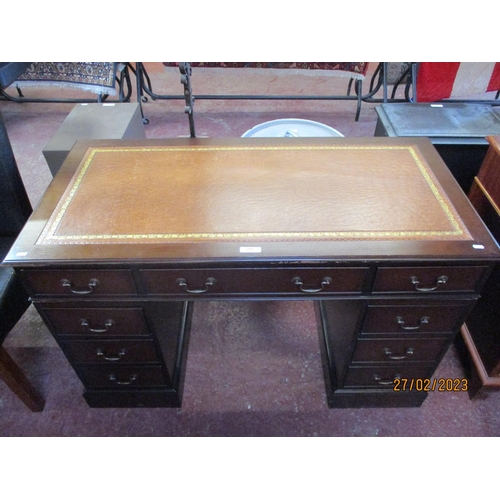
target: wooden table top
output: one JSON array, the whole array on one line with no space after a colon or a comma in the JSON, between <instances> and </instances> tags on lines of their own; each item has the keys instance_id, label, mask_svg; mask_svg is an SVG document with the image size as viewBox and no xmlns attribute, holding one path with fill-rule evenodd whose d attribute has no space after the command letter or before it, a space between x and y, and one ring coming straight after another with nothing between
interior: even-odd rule
<instances>
[{"instance_id":1,"label":"wooden table top","mask_svg":"<svg viewBox=\"0 0 500 500\"><path fill-rule=\"evenodd\" d=\"M496 248L462 192L427 138L372 138L246 139L206 139L79 142L72 151L9 255L7 261L38 262L42 260L216 259L269 258L335 258L405 256L441 256L481 258L498 254Z\"/></svg>"}]
</instances>

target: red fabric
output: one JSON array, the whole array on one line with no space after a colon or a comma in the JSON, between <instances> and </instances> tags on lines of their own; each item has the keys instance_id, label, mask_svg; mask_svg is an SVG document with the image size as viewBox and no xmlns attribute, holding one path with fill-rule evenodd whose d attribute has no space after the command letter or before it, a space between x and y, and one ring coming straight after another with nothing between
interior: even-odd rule
<instances>
[{"instance_id":1,"label":"red fabric","mask_svg":"<svg viewBox=\"0 0 500 500\"><path fill-rule=\"evenodd\" d=\"M485 75L485 71L484 67L493 64L489 63L429 62L422 62L419 66L417 77L417 100L420 102L430 102L437 101L448 98L453 98L460 99L478 93L500 90L500 63L495 63L488 82L482 82ZM476 77L474 68L472 71L469 70L477 64L478 75ZM465 72L459 72L461 64L464 64ZM471 90L467 94L465 90ZM468 88L470 82L470 89Z\"/></svg>"},{"instance_id":2,"label":"red fabric","mask_svg":"<svg viewBox=\"0 0 500 500\"><path fill-rule=\"evenodd\" d=\"M490 83L488 86L487 91L496 91L500 89L500 63L497 63L493 71L491 78Z\"/></svg>"},{"instance_id":3,"label":"red fabric","mask_svg":"<svg viewBox=\"0 0 500 500\"><path fill-rule=\"evenodd\" d=\"M442 63L422 62L419 66L417 77L417 100L420 102L428 102L437 101L449 97L451 93L456 75L460 66L460 62L448 62Z\"/></svg>"}]
</instances>

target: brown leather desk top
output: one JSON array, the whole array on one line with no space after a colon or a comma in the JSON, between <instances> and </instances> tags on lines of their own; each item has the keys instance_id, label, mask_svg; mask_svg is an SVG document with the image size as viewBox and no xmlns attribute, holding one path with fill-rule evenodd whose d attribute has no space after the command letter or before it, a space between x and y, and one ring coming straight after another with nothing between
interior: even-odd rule
<instances>
[{"instance_id":1,"label":"brown leather desk top","mask_svg":"<svg viewBox=\"0 0 500 500\"><path fill-rule=\"evenodd\" d=\"M497 251L460 189L428 140L419 138L327 139L286 139L279 139L99 141L77 143L7 259L11 261L49 259L148 259L277 258L335 258L343 256L434 255L484 257ZM479 251L473 244L485 247Z\"/></svg>"}]
</instances>

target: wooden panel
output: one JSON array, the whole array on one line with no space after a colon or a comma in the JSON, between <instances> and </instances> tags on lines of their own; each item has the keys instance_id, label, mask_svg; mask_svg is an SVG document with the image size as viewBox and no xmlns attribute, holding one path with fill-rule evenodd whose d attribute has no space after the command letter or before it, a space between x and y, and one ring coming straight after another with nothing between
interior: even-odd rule
<instances>
[{"instance_id":1,"label":"wooden panel","mask_svg":"<svg viewBox=\"0 0 500 500\"><path fill-rule=\"evenodd\" d=\"M356 268L323 268L258 269L186 269L178 270L144 269L140 271L148 294L214 295L219 294L248 294L252 293L265 294L295 294L310 295L316 293L361 293L368 269L364 267Z\"/></svg>"},{"instance_id":2,"label":"wooden panel","mask_svg":"<svg viewBox=\"0 0 500 500\"><path fill-rule=\"evenodd\" d=\"M84 382L89 388L96 387L130 388L137 387L162 387L170 385L170 381L163 374L161 367L147 367L129 366L121 365L123 366L85 368L79 367L77 371Z\"/></svg>"},{"instance_id":3,"label":"wooden panel","mask_svg":"<svg viewBox=\"0 0 500 500\"><path fill-rule=\"evenodd\" d=\"M75 297L109 295L130 295L138 293L130 270L102 270L98 269L90 270L67 270L22 270L21 274L31 291L35 295L70 295Z\"/></svg>"},{"instance_id":4,"label":"wooden panel","mask_svg":"<svg viewBox=\"0 0 500 500\"><path fill-rule=\"evenodd\" d=\"M131 335L142 336L149 335L148 326L142 309L138 308L109 308L103 307L97 308L87 307L76 307L72 308L64 307L41 307L40 310L47 319L55 332L60 335L110 336Z\"/></svg>"},{"instance_id":5,"label":"wooden panel","mask_svg":"<svg viewBox=\"0 0 500 500\"><path fill-rule=\"evenodd\" d=\"M500 266L497 265L485 284L481 293L481 297L476 306L468 317L467 322L468 333L485 371L492 377L498 377L500 373L500 345L499 341L500 323L500 310L499 306L500 288ZM493 236L500 242L500 211L484 187L476 178L471 192L475 193L474 204ZM500 151L497 157L500 168ZM500 169L496 170L500 173Z\"/></svg>"},{"instance_id":6,"label":"wooden panel","mask_svg":"<svg viewBox=\"0 0 500 500\"><path fill-rule=\"evenodd\" d=\"M499 342L500 320L499 304L500 290L500 268L497 264L482 290L481 297L462 328L462 335L469 353L464 363L471 368L471 380L469 392L470 398L474 397L482 387L500 389L500 346ZM489 147L485 159L469 193L469 198L495 239L500 242L500 137L488 137Z\"/></svg>"},{"instance_id":7,"label":"wooden panel","mask_svg":"<svg viewBox=\"0 0 500 500\"><path fill-rule=\"evenodd\" d=\"M141 388L137 389L135 388L125 389L121 388L118 390L112 387L108 389L97 388L92 390L86 390L83 395L89 406L93 408L100 408L104 407L109 408L132 407L174 407L176 408L181 407L181 396L175 389L167 388L155 388L149 389Z\"/></svg>"},{"instance_id":8,"label":"wooden panel","mask_svg":"<svg viewBox=\"0 0 500 500\"><path fill-rule=\"evenodd\" d=\"M451 303L440 305L427 305L423 304L407 305L390 305L386 306L378 305L369 305L367 313L362 328L362 333L381 333L385 332L390 333L406 334L423 333L442 333L447 332L452 333L458 329L468 309L469 308L462 305L455 305Z\"/></svg>"},{"instance_id":9,"label":"wooden panel","mask_svg":"<svg viewBox=\"0 0 500 500\"><path fill-rule=\"evenodd\" d=\"M384 389L393 387L393 381L395 378L418 379L424 379L429 377L433 370L434 365L417 366L405 365L403 366L395 366L363 367L350 367L344 381L343 387L374 387Z\"/></svg>"},{"instance_id":10,"label":"wooden panel","mask_svg":"<svg viewBox=\"0 0 500 500\"><path fill-rule=\"evenodd\" d=\"M489 268L485 266L466 266L444 267L379 267L377 273L373 289L374 293L399 292L458 292L473 292L477 290L481 277Z\"/></svg>"},{"instance_id":11,"label":"wooden panel","mask_svg":"<svg viewBox=\"0 0 500 500\"><path fill-rule=\"evenodd\" d=\"M496 137L487 137L488 141L490 144L483 162L477 176L477 178L481 185L485 187L488 194L493 204L500 207L500 136ZM476 206L476 201L473 189L469 194L469 198L474 206Z\"/></svg>"},{"instance_id":12,"label":"wooden panel","mask_svg":"<svg viewBox=\"0 0 500 500\"><path fill-rule=\"evenodd\" d=\"M262 259L297 260L311 259L341 261L356 258L390 257L491 259L499 255L486 230L429 140L420 138L298 138L292 143L284 138L240 139L147 140L130 142L108 141L78 142L6 259L7 263L81 263L167 260L173 262L237 259L249 262ZM256 253L246 253L248 247L257 249Z\"/></svg>"},{"instance_id":13,"label":"wooden panel","mask_svg":"<svg viewBox=\"0 0 500 500\"><path fill-rule=\"evenodd\" d=\"M404 339L396 339L392 338L380 339L358 339L352 358L352 363L390 363L432 362L439 358L444 349L450 342L450 338L410 338Z\"/></svg>"},{"instance_id":14,"label":"wooden panel","mask_svg":"<svg viewBox=\"0 0 500 500\"><path fill-rule=\"evenodd\" d=\"M136 341L122 340L100 340L98 341L59 341L67 357L74 363L101 363L105 364L114 363L158 363L158 356L153 342L149 340Z\"/></svg>"}]
</instances>

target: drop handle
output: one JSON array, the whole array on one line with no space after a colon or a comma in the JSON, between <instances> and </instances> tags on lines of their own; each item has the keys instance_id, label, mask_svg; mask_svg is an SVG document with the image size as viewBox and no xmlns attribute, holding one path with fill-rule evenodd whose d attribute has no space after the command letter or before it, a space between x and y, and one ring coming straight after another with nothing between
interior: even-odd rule
<instances>
[{"instance_id":1,"label":"drop handle","mask_svg":"<svg viewBox=\"0 0 500 500\"><path fill-rule=\"evenodd\" d=\"M420 286L420 282L416 276L412 276L410 279L412 285L414 285L415 290L422 292L429 292L437 290L440 286L441 285L445 284L448 280L448 276L444 275L437 277L436 283L434 286L426 287Z\"/></svg>"},{"instance_id":2,"label":"drop handle","mask_svg":"<svg viewBox=\"0 0 500 500\"><path fill-rule=\"evenodd\" d=\"M317 293L323 291L324 288L332 283L332 279L329 277L324 277L321 282L319 286L305 285L300 277L295 277L291 280L293 284L299 287L300 290L305 293Z\"/></svg>"},{"instance_id":3,"label":"drop handle","mask_svg":"<svg viewBox=\"0 0 500 500\"><path fill-rule=\"evenodd\" d=\"M420 318L418 322L419 324L415 326L407 326L402 316L397 316L396 318L396 322L400 325L401 329L408 331L411 331L418 330L424 325L429 323L430 319L428 316L424 316Z\"/></svg>"},{"instance_id":4,"label":"drop handle","mask_svg":"<svg viewBox=\"0 0 500 500\"><path fill-rule=\"evenodd\" d=\"M61 286L69 289L70 293L80 295L84 295L94 293L95 289L99 284L99 279L91 279L88 283L87 288L81 289L75 288L71 280L65 278L60 280Z\"/></svg>"},{"instance_id":5,"label":"drop handle","mask_svg":"<svg viewBox=\"0 0 500 500\"><path fill-rule=\"evenodd\" d=\"M109 375L109 380L116 383L118 385L129 385L136 381L137 379L138 378L136 374L132 374L129 378L128 380L122 381L117 380L116 375L112 374Z\"/></svg>"},{"instance_id":6,"label":"drop handle","mask_svg":"<svg viewBox=\"0 0 500 500\"><path fill-rule=\"evenodd\" d=\"M210 277L205 281L205 285L204 288L200 289L190 289L187 282L184 278L177 278L176 283L188 293L195 294L202 294L208 292L210 287L214 285L216 283L216 279L211 277Z\"/></svg>"},{"instance_id":7,"label":"drop handle","mask_svg":"<svg viewBox=\"0 0 500 500\"><path fill-rule=\"evenodd\" d=\"M401 375L400 374L396 374L392 379L385 379L381 378L378 374L374 374L373 379L380 385L393 385L395 380L397 379L401 379Z\"/></svg>"},{"instance_id":8,"label":"drop handle","mask_svg":"<svg viewBox=\"0 0 500 500\"><path fill-rule=\"evenodd\" d=\"M120 349L117 356L115 357L110 357L105 355L102 349L98 348L96 352L96 355L107 361L120 361L125 355L125 350L124 348Z\"/></svg>"},{"instance_id":9,"label":"drop handle","mask_svg":"<svg viewBox=\"0 0 500 500\"><path fill-rule=\"evenodd\" d=\"M389 359L394 360L401 360L405 359L414 354L414 348L406 348L405 355L401 355L399 356L393 355L392 351L388 348L384 348L384 353Z\"/></svg>"},{"instance_id":10,"label":"drop handle","mask_svg":"<svg viewBox=\"0 0 500 500\"><path fill-rule=\"evenodd\" d=\"M90 332L95 333L104 333L108 331L110 327L114 326L114 321L111 319L106 320L106 321L103 328L98 328L90 326L90 322L86 319L81 319L79 324L83 327L87 327Z\"/></svg>"}]
</instances>

